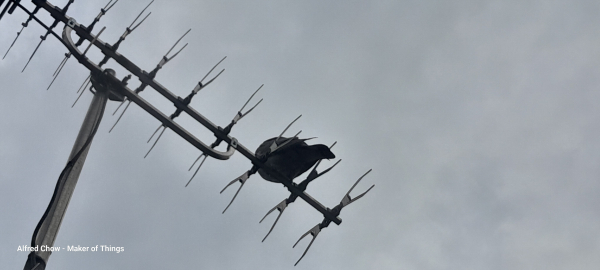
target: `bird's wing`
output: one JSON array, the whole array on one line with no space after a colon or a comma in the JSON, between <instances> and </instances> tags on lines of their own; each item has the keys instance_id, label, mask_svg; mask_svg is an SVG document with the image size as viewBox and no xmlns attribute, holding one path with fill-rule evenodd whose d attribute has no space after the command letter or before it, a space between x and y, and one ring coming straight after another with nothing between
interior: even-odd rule
<instances>
[{"instance_id":1,"label":"bird's wing","mask_svg":"<svg viewBox=\"0 0 600 270\"><path fill-rule=\"evenodd\" d=\"M277 151L284 151L288 149L291 149L304 146L309 146L304 142L308 139L299 139L298 137L297 137L290 138L281 138L277 141L277 145L283 145L276 150ZM290 140L289 142L287 141Z\"/></svg>"},{"instance_id":2,"label":"bird's wing","mask_svg":"<svg viewBox=\"0 0 600 270\"><path fill-rule=\"evenodd\" d=\"M281 145L285 143L286 144L277 149L278 152L284 150L288 149L291 147L304 146L308 145L304 142L312 138L304 139L300 139L297 137L290 138L284 137L280 137L277 141L277 145ZM275 140L276 136L263 142L257 149L255 155L256 157L260 158L270 154L270 147ZM289 139L290 141L286 143Z\"/></svg>"},{"instance_id":3,"label":"bird's wing","mask_svg":"<svg viewBox=\"0 0 600 270\"><path fill-rule=\"evenodd\" d=\"M262 143L257 149L255 153L255 155L257 158L261 158L267 155L270 151L270 146L276 138L277 137L273 137L273 138L267 140Z\"/></svg>"}]
</instances>

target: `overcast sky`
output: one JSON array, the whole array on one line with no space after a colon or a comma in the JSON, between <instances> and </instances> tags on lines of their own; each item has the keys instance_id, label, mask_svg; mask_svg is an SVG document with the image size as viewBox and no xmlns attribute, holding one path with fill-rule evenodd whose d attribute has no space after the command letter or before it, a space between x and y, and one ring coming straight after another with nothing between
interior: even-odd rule
<instances>
[{"instance_id":1,"label":"overcast sky","mask_svg":"<svg viewBox=\"0 0 600 270\"><path fill-rule=\"evenodd\" d=\"M218 125L225 126L255 89L266 84L256 97L265 99L257 109L237 124L231 134L252 151L263 141L279 134L291 120L302 114L286 135L302 130L301 137L317 137L312 143L337 144L332 150L342 161L333 171L312 183L306 191L326 206L333 207L367 169L374 169L354 190L355 195L376 184L369 194L343 210L341 226L331 225L321 232L298 269L596 269L600 263L600 127L600 2L594 1L252 1L157 1L148 9L153 14L125 40L118 51L148 72L188 28L193 30L182 40L190 45L160 71L155 79L179 96L186 96L207 71L225 55L224 74L197 95L190 105ZM55 244L60 247L107 245L124 248L125 252L54 252L47 269L134 269L291 269L310 241L309 237L291 249L298 238L323 218L301 199L290 205L267 240L261 243L277 213L258 223L266 212L289 195L285 188L252 175L227 213L221 214L238 185L219 195L221 188L252 166L239 152L226 161L208 159L188 188L183 187L192 174L188 169L200 152L169 130L146 159L142 158L150 146L146 141L160 123L133 104L112 133L107 133L117 117L111 115L119 104L110 102L85 164ZM0 185L0 260L7 269L22 269L28 253L16 251L19 245L30 245L31 236L50 199L58 177L67 159L92 96L89 91L71 108L88 71L71 58L50 90L45 91L66 50L54 37L44 42L24 73L20 72L45 30L32 22L0 65ZM148 1L121 0L102 19L93 33L107 26L100 39L114 43ZM27 15L18 10L0 20L0 53L5 53ZM67 14L88 25L107 1L75 1ZM185 114L176 121L209 144L215 138ZM175 107L150 88L140 94L168 115ZM128 75L112 61L104 66L116 69L118 78ZM103 55L93 48L88 55L97 63ZM50 17L40 10L40 18L51 25ZM63 7L67 0L55 0L51 3ZM132 89L140 83L131 79Z\"/></svg>"}]
</instances>

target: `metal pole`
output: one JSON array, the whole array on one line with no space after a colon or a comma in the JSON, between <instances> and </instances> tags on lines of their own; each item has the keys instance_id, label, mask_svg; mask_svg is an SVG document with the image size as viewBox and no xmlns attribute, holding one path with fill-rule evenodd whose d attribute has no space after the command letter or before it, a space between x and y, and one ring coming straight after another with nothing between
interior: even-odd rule
<instances>
[{"instance_id":1,"label":"metal pole","mask_svg":"<svg viewBox=\"0 0 600 270\"><path fill-rule=\"evenodd\" d=\"M32 248L25 265L24 270L44 270L49 258L51 254L50 247L53 247L55 240L80 174L93 138L102 116L108 99L108 91L103 91L96 88L96 92L85 117L69 157L69 161L59 177L54 193L46 211L37 226L33 234L31 248Z\"/></svg>"}]
</instances>

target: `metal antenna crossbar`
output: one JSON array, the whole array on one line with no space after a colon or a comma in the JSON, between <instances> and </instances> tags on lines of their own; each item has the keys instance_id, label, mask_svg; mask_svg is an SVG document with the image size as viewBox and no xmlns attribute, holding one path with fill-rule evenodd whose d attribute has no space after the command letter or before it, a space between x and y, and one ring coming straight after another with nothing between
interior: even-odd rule
<instances>
[{"instance_id":1,"label":"metal antenna crossbar","mask_svg":"<svg viewBox=\"0 0 600 270\"><path fill-rule=\"evenodd\" d=\"M230 147L227 152L221 152L210 148L177 124L171 119L155 108L133 91L128 88L118 79L114 77L108 76L112 83L119 85L119 95L123 95L137 104L160 121L167 127L171 129L201 151L208 153L209 156L219 159L228 159L236 150ZM189 107L182 104L176 97L153 80L147 80L139 67L138 69L132 68L133 64L129 62L130 65L124 64L130 69L136 71L138 77L141 77L143 81L149 82L150 86L163 90L158 92L168 95L168 99L175 103L178 108L182 108L186 113L190 114L193 118L202 120L201 123L210 124L214 131L221 135L221 133L216 126L204 118L197 112ZM66 27L63 32L63 39L71 53L85 66L94 72L102 70L97 66L88 59L75 47L71 37L71 32L75 29L82 29L76 22L73 27ZM107 51L103 50L103 52L116 55L119 62L125 58L118 54L109 50ZM225 141L231 144L231 138L226 135ZM94 44L106 44L99 39ZM86 33L82 31L77 33L82 35L87 38Z\"/></svg>"}]
</instances>

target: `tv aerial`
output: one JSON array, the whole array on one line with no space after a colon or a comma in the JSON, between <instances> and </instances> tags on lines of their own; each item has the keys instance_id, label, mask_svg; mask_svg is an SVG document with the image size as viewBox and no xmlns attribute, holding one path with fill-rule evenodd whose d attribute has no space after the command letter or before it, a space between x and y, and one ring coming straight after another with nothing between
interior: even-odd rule
<instances>
[{"instance_id":1,"label":"tv aerial","mask_svg":"<svg viewBox=\"0 0 600 270\"><path fill-rule=\"evenodd\" d=\"M300 237L293 247L310 233L312 239L295 265L304 257L321 230L333 223L340 225L342 220L339 216L342 209L362 197L374 187L373 185L361 194L351 197L350 193L356 186L371 170L369 170L356 181L337 206L329 209L305 192L308 184L332 170L341 160L330 167L319 172L317 169L322 159L315 160L298 174L287 174L272 164L275 157L296 146L304 147L306 139L298 139L299 132L288 138L282 136L300 116L290 123L278 137L265 141L267 147L256 153L249 150L230 134L234 126L261 103L262 99L247 109L246 108L262 86L258 87L224 128L213 123L189 105L194 96L213 82L223 73L223 69L206 81L209 76L226 57L213 66L186 97L179 97L155 80L156 74L170 61L182 52L187 44L175 49L181 40L188 34L191 29L184 33L167 52L150 72L144 70L119 53L118 49L124 40L146 20L151 13L145 13L153 2L149 2L126 29L119 39L112 44L102 40L100 36L106 28L93 34L95 26L106 13L114 7L118 0L110 0L101 10L91 23L87 25L80 24L66 13L75 0L69 0L65 6L60 8L44 0L32 0L34 7L32 11L23 6L20 0L0 0L0 20L7 14L11 14L18 8L28 15L16 37L3 56L5 58L31 21L35 21L46 30L21 72L26 69L41 45L50 36L55 36L68 50L64 58L53 73L53 78L47 89L51 87L69 59L74 58L91 72L78 89L79 94L73 106L86 89L90 90L94 95L66 166L61 173L49 204L33 233L31 246L53 246L54 242L92 141L100 123L108 100L121 103L113 115L124 105L123 109L110 130L114 129L130 105L134 103L158 120L160 124L149 139L148 144L157 136L144 157L150 153L166 130L170 129L201 152L188 171L201 161L185 186L188 186L208 157L220 160L227 160L237 151L252 163L252 168L230 182L221 191L221 193L239 181L240 185L223 212L229 208L250 176L258 172L267 180L284 185L290 193L288 197L267 212L260 222L277 209L279 213L263 240L270 235L287 206L300 197L323 215L323 220ZM216 139L210 144L206 144L182 127L175 120L184 112L213 133ZM175 111L169 115L159 110L141 96L141 92L149 87L175 105ZM29 253L24 269L44 270L52 252L39 250ZM126 70L129 74L119 79L113 69L102 67L111 59ZM92 46L101 51L104 56L97 64L85 56ZM54 20L50 26L46 24L35 16L41 10L47 12ZM130 89L127 84L134 77L142 83L135 89ZM312 168L304 180L299 183L293 181L297 176ZM65 25L60 35L53 30L60 24ZM224 152L215 149L224 142L227 146ZM89 43L85 49L80 48L85 41ZM329 151L335 144L325 148Z\"/></svg>"}]
</instances>

